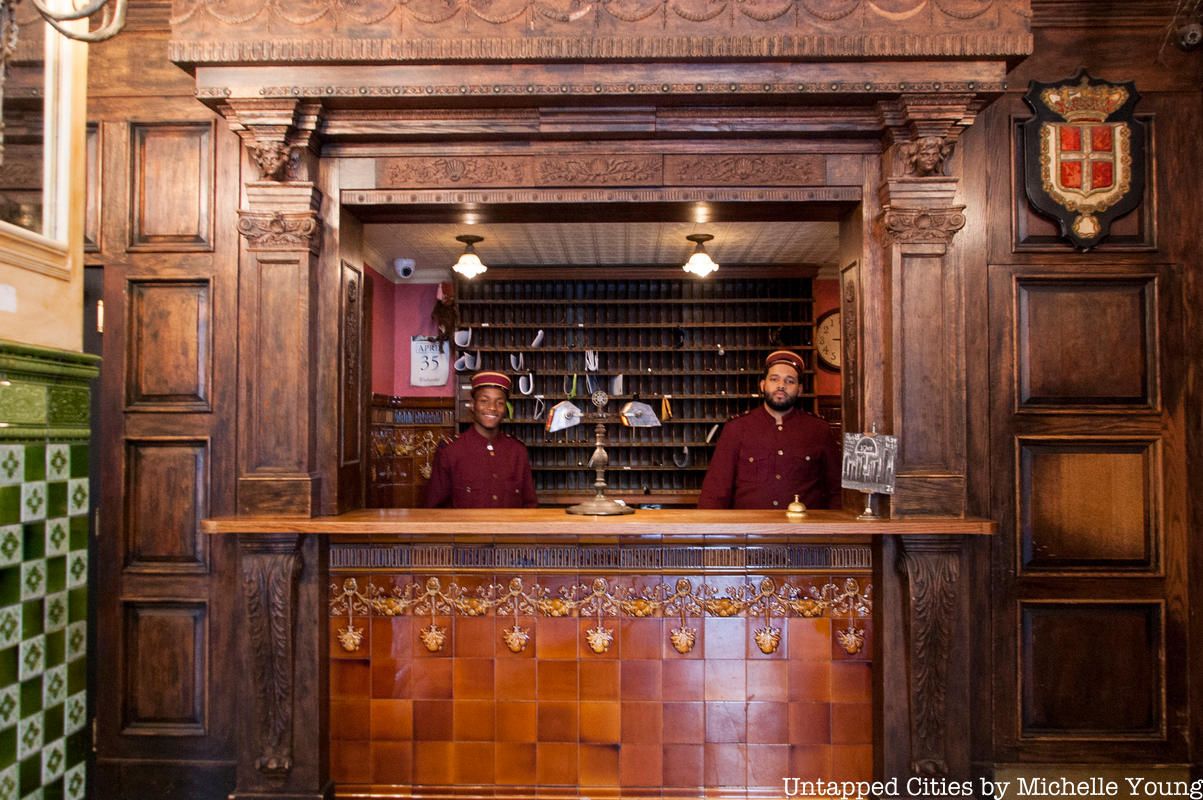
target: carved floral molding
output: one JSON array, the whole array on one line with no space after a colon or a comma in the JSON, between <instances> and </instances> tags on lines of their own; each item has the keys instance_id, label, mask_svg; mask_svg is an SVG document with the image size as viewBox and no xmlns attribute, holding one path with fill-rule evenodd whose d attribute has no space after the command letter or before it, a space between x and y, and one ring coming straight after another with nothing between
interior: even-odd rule
<instances>
[{"instance_id":1,"label":"carved floral molding","mask_svg":"<svg viewBox=\"0 0 1203 800\"><path fill-rule=\"evenodd\" d=\"M883 215L884 224L888 233L897 243L929 243L948 244L957 231L965 226L964 205L948 208L899 208L887 207Z\"/></svg>"},{"instance_id":2,"label":"carved floral molding","mask_svg":"<svg viewBox=\"0 0 1203 800\"><path fill-rule=\"evenodd\" d=\"M239 233L248 239L248 244L252 249L269 250L299 250L308 249L316 252L320 247L320 224L314 212L252 212L240 210L237 226Z\"/></svg>"},{"instance_id":3,"label":"carved floral molding","mask_svg":"<svg viewBox=\"0 0 1203 800\"><path fill-rule=\"evenodd\" d=\"M432 653L443 649L449 632L435 620L442 615L513 617L513 625L501 635L511 652L522 652L532 638L532 631L519 625L519 618L532 616L593 618L597 624L583 634L592 653L607 653L615 635L603 620L622 616L676 618L679 624L668 633L673 647L682 654L692 651L698 631L687 623L690 618L743 616L763 620L763 626L753 631L753 639L762 653L774 653L781 642L782 628L773 625L773 620L792 616L810 618L825 616L847 618L848 628L836 631L836 640L850 655L862 651L866 634L854 621L872 616L872 588L849 576L840 583L798 586L766 577L757 582L719 588L705 582L695 586L688 577L652 586L612 583L605 578L555 589L534 583L529 586L517 575L504 584L486 584L468 588L452 580L445 588L440 577L385 587L369 582L362 591L357 578L349 577L330 586L329 613L332 617L346 616L346 625L337 630L337 639L346 652L356 652L362 644L364 628L355 624L356 617L429 616L429 624L419 632L424 645Z\"/></svg>"}]
</instances>

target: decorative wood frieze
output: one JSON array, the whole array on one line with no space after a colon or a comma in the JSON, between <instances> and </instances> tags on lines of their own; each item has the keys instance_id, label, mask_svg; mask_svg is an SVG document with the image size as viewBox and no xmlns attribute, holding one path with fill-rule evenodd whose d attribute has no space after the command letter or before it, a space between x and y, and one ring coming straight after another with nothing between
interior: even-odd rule
<instances>
[{"instance_id":1,"label":"decorative wood frieze","mask_svg":"<svg viewBox=\"0 0 1203 800\"><path fill-rule=\"evenodd\" d=\"M730 200L798 202L858 202L861 198L861 187L837 187L721 189L711 188L669 187L652 189L556 188L538 188L439 190L343 190L340 201L346 206L460 203L567 202L596 203L668 202L713 202Z\"/></svg>"},{"instance_id":2,"label":"decorative wood frieze","mask_svg":"<svg viewBox=\"0 0 1203 800\"><path fill-rule=\"evenodd\" d=\"M435 158L415 157L377 159L377 185L384 187L467 186L517 186L530 183L530 159L522 157L469 157L439 157Z\"/></svg>"},{"instance_id":3,"label":"decorative wood frieze","mask_svg":"<svg viewBox=\"0 0 1203 800\"><path fill-rule=\"evenodd\" d=\"M665 182L671 185L713 184L741 185L826 185L826 158L820 155L775 155L741 154L730 155L668 156L665 160Z\"/></svg>"},{"instance_id":4,"label":"decorative wood frieze","mask_svg":"<svg viewBox=\"0 0 1203 800\"><path fill-rule=\"evenodd\" d=\"M538 159L536 171L536 181L538 185L595 185L654 184L663 181L661 157L654 156L599 155L584 158L564 157Z\"/></svg>"},{"instance_id":5,"label":"decorative wood frieze","mask_svg":"<svg viewBox=\"0 0 1203 800\"><path fill-rule=\"evenodd\" d=\"M907 643L910 685L911 771L919 775L948 775L946 707L948 669L953 641L954 613L960 585L960 541L941 541L930 538L903 536L898 567L907 586Z\"/></svg>"},{"instance_id":6,"label":"decorative wood frieze","mask_svg":"<svg viewBox=\"0 0 1203 800\"><path fill-rule=\"evenodd\" d=\"M293 664L297 582L300 574L301 560L296 536L267 540L263 537L247 537L240 541L240 568L242 585L243 613L247 635L247 648L255 707L252 715L253 747L258 754L254 762L256 769L266 776L285 777L291 772L293 764Z\"/></svg>"}]
</instances>

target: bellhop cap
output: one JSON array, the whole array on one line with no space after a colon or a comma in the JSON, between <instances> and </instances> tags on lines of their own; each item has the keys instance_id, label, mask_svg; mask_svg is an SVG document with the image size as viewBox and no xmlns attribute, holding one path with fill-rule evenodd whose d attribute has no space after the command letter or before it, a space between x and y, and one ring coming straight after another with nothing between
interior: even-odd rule
<instances>
[{"instance_id":1,"label":"bellhop cap","mask_svg":"<svg viewBox=\"0 0 1203 800\"><path fill-rule=\"evenodd\" d=\"M482 371L474 374L471 379L471 386L473 391L480 388L488 386L497 387L509 394L512 389L512 381L508 376L502 373L493 371Z\"/></svg>"},{"instance_id":2,"label":"bellhop cap","mask_svg":"<svg viewBox=\"0 0 1203 800\"><path fill-rule=\"evenodd\" d=\"M804 360L797 354L788 350L776 350L769 354L765 360L765 368L766 370L775 364L782 363L790 365L801 375L804 369Z\"/></svg>"}]
</instances>

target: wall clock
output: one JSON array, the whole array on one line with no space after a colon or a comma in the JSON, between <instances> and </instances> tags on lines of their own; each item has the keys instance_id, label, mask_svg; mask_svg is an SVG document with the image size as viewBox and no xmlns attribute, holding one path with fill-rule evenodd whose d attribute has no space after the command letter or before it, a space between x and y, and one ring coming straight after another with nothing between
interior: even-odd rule
<instances>
[{"instance_id":1,"label":"wall clock","mask_svg":"<svg viewBox=\"0 0 1203 800\"><path fill-rule=\"evenodd\" d=\"M842 358L841 338L842 334L841 313L837 308L821 314L815 324L814 342L818 366L828 370L837 372L841 370Z\"/></svg>"}]
</instances>

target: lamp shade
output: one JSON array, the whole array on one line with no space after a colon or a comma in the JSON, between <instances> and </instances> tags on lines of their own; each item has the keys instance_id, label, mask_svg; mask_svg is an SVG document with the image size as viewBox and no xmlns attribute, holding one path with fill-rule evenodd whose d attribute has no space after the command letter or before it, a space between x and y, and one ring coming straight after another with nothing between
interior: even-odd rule
<instances>
[{"instance_id":1,"label":"lamp shade","mask_svg":"<svg viewBox=\"0 0 1203 800\"><path fill-rule=\"evenodd\" d=\"M487 268L474 251L474 244L483 241L483 237L470 235L456 236L456 240L465 243L465 250L453 266L452 270L468 279L473 278L485 272Z\"/></svg>"},{"instance_id":2,"label":"lamp shade","mask_svg":"<svg viewBox=\"0 0 1203 800\"><path fill-rule=\"evenodd\" d=\"M693 234L686 237L690 241L695 242L695 250L683 266L683 270L701 277L705 277L719 268L718 264L714 262L705 249L704 243L715 238L710 234Z\"/></svg>"}]
</instances>

